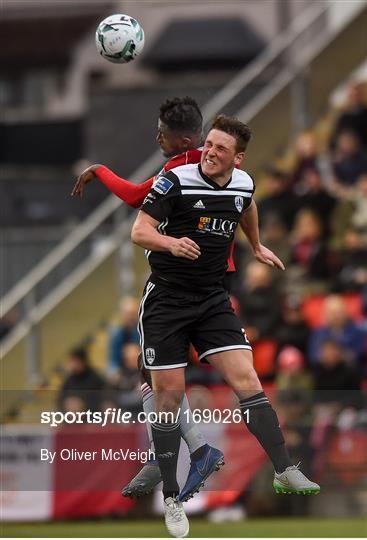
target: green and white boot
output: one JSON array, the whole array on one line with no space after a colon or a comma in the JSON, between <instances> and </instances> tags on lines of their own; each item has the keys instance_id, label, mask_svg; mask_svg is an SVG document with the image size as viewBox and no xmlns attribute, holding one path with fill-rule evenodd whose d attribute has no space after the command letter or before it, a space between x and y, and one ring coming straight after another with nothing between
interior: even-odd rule
<instances>
[{"instance_id":1,"label":"green and white boot","mask_svg":"<svg viewBox=\"0 0 367 540\"><path fill-rule=\"evenodd\" d=\"M289 494L293 493L306 495L317 494L320 492L320 486L317 484L309 480L299 469L300 463L299 464L287 467L285 471L281 473L275 473L273 484L276 493Z\"/></svg>"}]
</instances>

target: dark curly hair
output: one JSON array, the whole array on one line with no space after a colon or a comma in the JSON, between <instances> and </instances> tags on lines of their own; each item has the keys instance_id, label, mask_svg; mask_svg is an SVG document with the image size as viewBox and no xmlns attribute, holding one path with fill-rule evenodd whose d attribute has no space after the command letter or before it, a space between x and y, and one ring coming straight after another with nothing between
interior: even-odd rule
<instances>
[{"instance_id":1,"label":"dark curly hair","mask_svg":"<svg viewBox=\"0 0 367 540\"><path fill-rule=\"evenodd\" d=\"M245 124L241 122L236 118L228 116L222 114L217 116L212 125L210 129L217 129L226 133L232 136L236 139L237 143L237 152L244 152L252 136L251 129Z\"/></svg>"},{"instance_id":2,"label":"dark curly hair","mask_svg":"<svg viewBox=\"0 0 367 540\"><path fill-rule=\"evenodd\" d=\"M192 98L187 96L182 98L175 97L175 98L167 100L161 105L159 119L171 129L175 131L187 133L200 133L202 130L202 124L203 120L201 111L196 101Z\"/></svg>"}]
</instances>

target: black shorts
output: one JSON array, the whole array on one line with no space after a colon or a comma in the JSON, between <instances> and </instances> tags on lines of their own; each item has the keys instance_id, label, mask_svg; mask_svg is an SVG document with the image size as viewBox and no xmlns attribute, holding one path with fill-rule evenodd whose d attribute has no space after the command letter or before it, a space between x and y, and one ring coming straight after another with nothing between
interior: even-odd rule
<instances>
[{"instance_id":1,"label":"black shorts","mask_svg":"<svg viewBox=\"0 0 367 540\"><path fill-rule=\"evenodd\" d=\"M169 289L150 279L146 284L140 306L138 327L140 335L143 365L147 370L154 370L184 367L188 364L188 357L190 342L198 352L200 361L205 361L208 356L218 352L236 349L244 349L251 350L251 346L240 323L231 306L228 293L222 288L215 289L205 294L199 294Z\"/></svg>"}]
</instances>

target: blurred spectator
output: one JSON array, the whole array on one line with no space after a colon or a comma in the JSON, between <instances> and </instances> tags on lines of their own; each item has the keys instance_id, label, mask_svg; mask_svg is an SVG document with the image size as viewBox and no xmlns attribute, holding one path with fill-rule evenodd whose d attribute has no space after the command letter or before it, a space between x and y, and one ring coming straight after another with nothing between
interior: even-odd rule
<instances>
[{"instance_id":1,"label":"blurred spectator","mask_svg":"<svg viewBox=\"0 0 367 540\"><path fill-rule=\"evenodd\" d=\"M350 194L350 198L354 205L354 212L351 221L354 226L358 228L362 231L364 231L364 239L367 243L367 173L363 173L358 179L354 190Z\"/></svg>"},{"instance_id":2,"label":"blurred spectator","mask_svg":"<svg viewBox=\"0 0 367 540\"><path fill-rule=\"evenodd\" d=\"M367 107L364 98L364 90L363 83L359 82L353 82L349 88L345 110L340 115L337 121L333 134L331 138L332 145L333 147L340 133L347 130L353 132L358 137L360 144L367 149Z\"/></svg>"},{"instance_id":3,"label":"blurred spectator","mask_svg":"<svg viewBox=\"0 0 367 540\"><path fill-rule=\"evenodd\" d=\"M102 410L105 397L105 393L106 385L104 379L89 364L89 360L86 350L82 348L76 348L71 351L66 360L66 367L68 374L61 388L58 400L61 409L65 411L71 410L75 412L85 410L98 411Z\"/></svg>"},{"instance_id":4,"label":"blurred spectator","mask_svg":"<svg viewBox=\"0 0 367 540\"><path fill-rule=\"evenodd\" d=\"M306 354L310 335L310 329L307 324L302 313L301 304L298 298L294 295L288 295L282 305L281 318L281 323L277 332L276 337L279 346L279 350L287 345L295 347L304 354Z\"/></svg>"},{"instance_id":5,"label":"blurred spectator","mask_svg":"<svg viewBox=\"0 0 367 540\"><path fill-rule=\"evenodd\" d=\"M245 322L245 327L249 340L253 341L260 338L274 335L280 322L279 299L278 293L273 283L272 276L270 268L256 261L252 261L246 268L244 288L242 293L239 299L241 307L242 316Z\"/></svg>"},{"instance_id":6,"label":"blurred spectator","mask_svg":"<svg viewBox=\"0 0 367 540\"><path fill-rule=\"evenodd\" d=\"M290 240L292 247L292 261L302 269L305 278L313 280L321 280L327 278L329 274L327 249L323 237L323 231L321 221L315 213L308 209L303 209L297 214L293 230L291 231Z\"/></svg>"},{"instance_id":7,"label":"blurred spectator","mask_svg":"<svg viewBox=\"0 0 367 540\"><path fill-rule=\"evenodd\" d=\"M367 243L367 174L362 174L358 179L355 186L352 187L345 191L343 198L339 200L333 215L333 222L332 226L334 238L332 242L336 249L340 249L346 228L351 225L360 230L363 237L364 242Z\"/></svg>"},{"instance_id":8,"label":"blurred spectator","mask_svg":"<svg viewBox=\"0 0 367 540\"><path fill-rule=\"evenodd\" d=\"M362 291L367 284L367 244L358 230L350 226L345 233L344 240L338 263L337 276L335 282L335 289L339 292L345 292Z\"/></svg>"},{"instance_id":9,"label":"blurred spectator","mask_svg":"<svg viewBox=\"0 0 367 540\"><path fill-rule=\"evenodd\" d=\"M310 392L313 387L313 377L306 369L304 357L301 351L292 346L285 346L280 352L278 356L278 371L275 382L278 394L283 397L290 392L296 392L306 400L309 400Z\"/></svg>"},{"instance_id":10,"label":"blurred spectator","mask_svg":"<svg viewBox=\"0 0 367 540\"><path fill-rule=\"evenodd\" d=\"M362 295L362 309L365 316L367 317L367 285L363 288Z\"/></svg>"},{"instance_id":11,"label":"blurred spectator","mask_svg":"<svg viewBox=\"0 0 367 540\"><path fill-rule=\"evenodd\" d=\"M133 413L133 414L137 414L142 408L141 386L140 382L141 376L140 371L138 368L138 356L140 352L140 347L135 343L128 343L122 347L121 354L122 361L120 371L120 378L118 386L118 396L117 400L120 407Z\"/></svg>"},{"instance_id":12,"label":"blurred spectator","mask_svg":"<svg viewBox=\"0 0 367 540\"><path fill-rule=\"evenodd\" d=\"M291 252L289 244L287 230L282 219L278 216L269 214L265 219L262 225L261 232L261 237L264 244L275 253L283 262L286 267L290 260ZM279 275L279 271L275 275Z\"/></svg>"},{"instance_id":13,"label":"blurred spectator","mask_svg":"<svg viewBox=\"0 0 367 540\"><path fill-rule=\"evenodd\" d=\"M285 441L290 457L292 463L297 463L302 462L302 469L306 474L310 474L314 451L310 441L312 426L312 414L310 404L310 391L291 391L279 393L278 400L280 418ZM277 499L277 513L281 513L287 516L292 515L307 515L309 512L308 501L302 501L298 498L293 498L287 501L284 499Z\"/></svg>"},{"instance_id":14,"label":"blurred spectator","mask_svg":"<svg viewBox=\"0 0 367 540\"><path fill-rule=\"evenodd\" d=\"M315 365L320 363L322 346L325 340L333 340L344 349L344 358L350 362L355 362L362 361L364 352L364 336L362 331L353 321L348 318L345 302L342 296L336 295L331 295L326 298L324 306L325 312L325 325L315 330L311 335L309 346L309 359Z\"/></svg>"},{"instance_id":15,"label":"blurred spectator","mask_svg":"<svg viewBox=\"0 0 367 540\"><path fill-rule=\"evenodd\" d=\"M139 344L139 336L137 328L138 318L138 301L134 298L123 298L120 305L122 325L117 327L112 330L109 346L109 351L108 372L111 380L119 380L121 367L124 363L122 352L125 345L130 343Z\"/></svg>"},{"instance_id":16,"label":"blurred spectator","mask_svg":"<svg viewBox=\"0 0 367 540\"><path fill-rule=\"evenodd\" d=\"M310 131L305 131L307 132L300 133L295 142L295 163L290 181L291 190L298 195L304 195L306 186L304 182L305 176L309 171L319 171L319 173L322 178L322 184L326 183L330 174L330 160L324 155L320 153L316 137L314 133Z\"/></svg>"},{"instance_id":17,"label":"blurred spectator","mask_svg":"<svg viewBox=\"0 0 367 540\"><path fill-rule=\"evenodd\" d=\"M334 153L333 158L334 183L333 188L338 196L343 196L347 189L352 187L356 184L357 180L362 174L367 173L367 156L361 145L360 141L353 131L342 131L338 136Z\"/></svg>"},{"instance_id":18,"label":"blurred spectator","mask_svg":"<svg viewBox=\"0 0 367 540\"><path fill-rule=\"evenodd\" d=\"M84 399L84 395L83 397L75 395L68 395L63 399L62 403L62 407L63 412L74 412L72 413L83 412L89 409L88 408ZM94 410L96 409L92 409L90 410Z\"/></svg>"},{"instance_id":19,"label":"blurred spectator","mask_svg":"<svg viewBox=\"0 0 367 540\"><path fill-rule=\"evenodd\" d=\"M0 341L6 337L7 335L19 321L19 314L17 309L13 308L8 312L0 318Z\"/></svg>"},{"instance_id":20,"label":"blurred spectator","mask_svg":"<svg viewBox=\"0 0 367 540\"><path fill-rule=\"evenodd\" d=\"M124 389L129 390L133 388L139 383L140 379L140 371L138 368L138 357L140 353L140 346L134 343L129 343L123 346L121 353L123 360L121 367L121 381L120 388Z\"/></svg>"},{"instance_id":21,"label":"blurred spectator","mask_svg":"<svg viewBox=\"0 0 367 540\"><path fill-rule=\"evenodd\" d=\"M279 400L279 404L281 408L282 427L286 444L293 464L302 461L302 468L309 473L312 459L312 448L310 444L310 438L312 423L312 419L310 411L309 400L305 399L302 393L295 391L282 394Z\"/></svg>"},{"instance_id":22,"label":"blurred spectator","mask_svg":"<svg viewBox=\"0 0 367 540\"><path fill-rule=\"evenodd\" d=\"M323 188L319 171L315 168L310 168L305 170L301 180L302 184L302 195L299 196L298 201L298 208L302 209L307 208L316 213L322 223L324 233L328 232L330 217L336 204L336 199L333 197Z\"/></svg>"},{"instance_id":23,"label":"blurred spectator","mask_svg":"<svg viewBox=\"0 0 367 540\"><path fill-rule=\"evenodd\" d=\"M273 217L283 222L288 230L292 227L295 214L297 210L297 199L289 191L289 180L286 174L274 168L268 170L267 175L264 181L265 187L265 195L258 204L258 208L260 227L262 227L268 217Z\"/></svg>"},{"instance_id":24,"label":"blurred spectator","mask_svg":"<svg viewBox=\"0 0 367 540\"><path fill-rule=\"evenodd\" d=\"M315 369L315 401L320 404L329 404L338 408L339 410L346 407L353 407L358 408L361 406L360 383L360 378L356 367L350 364L344 349L338 341L326 338L320 345L319 362Z\"/></svg>"}]
</instances>

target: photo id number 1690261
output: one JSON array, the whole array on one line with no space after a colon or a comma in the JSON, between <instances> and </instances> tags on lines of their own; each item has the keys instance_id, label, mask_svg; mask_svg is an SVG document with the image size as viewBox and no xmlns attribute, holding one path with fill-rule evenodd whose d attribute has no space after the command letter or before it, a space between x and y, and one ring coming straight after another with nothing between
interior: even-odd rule
<instances>
[{"instance_id":1,"label":"photo id number 1690261","mask_svg":"<svg viewBox=\"0 0 367 540\"><path fill-rule=\"evenodd\" d=\"M249 423L249 408L242 411L239 409L195 409L191 410L187 409L183 412L187 423L191 421L195 423L222 423L226 424L231 423L239 423L243 421L246 423Z\"/></svg>"}]
</instances>

